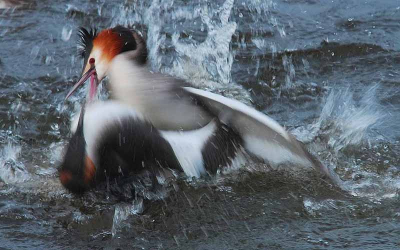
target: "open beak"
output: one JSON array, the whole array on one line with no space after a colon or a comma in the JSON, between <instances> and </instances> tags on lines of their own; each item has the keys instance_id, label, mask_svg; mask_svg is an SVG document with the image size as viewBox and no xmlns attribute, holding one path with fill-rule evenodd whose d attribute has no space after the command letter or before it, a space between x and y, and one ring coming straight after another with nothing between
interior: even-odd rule
<instances>
[{"instance_id":1,"label":"open beak","mask_svg":"<svg viewBox=\"0 0 400 250\"><path fill-rule=\"evenodd\" d=\"M82 85L90 78L90 83L89 98L89 102L91 102L95 95L97 91L97 89L99 82L97 76L96 67L95 69L94 62L94 58L92 63L92 61L90 61L91 66L90 68L80 79L72 88L67 95L65 99L66 100Z\"/></svg>"},{"instance_id":2,"label":"open beak","mask_svg":"<svg viewBox=\"0 0 400 250\"><path fill-rule=\"evenodd\" d=\"M91 102L94 98L97 92L97 88L99 83L98 80L96 71L95 71L91 74L90 79L90 83L89 98L89 102Z\"/></svg>"}]
</instances>

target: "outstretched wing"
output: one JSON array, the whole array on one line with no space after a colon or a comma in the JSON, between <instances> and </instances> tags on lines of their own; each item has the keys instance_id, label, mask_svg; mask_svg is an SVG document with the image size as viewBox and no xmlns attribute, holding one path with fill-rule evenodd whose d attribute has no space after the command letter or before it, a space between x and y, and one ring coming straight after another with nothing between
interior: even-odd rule
<instances>
[{"instance_id":1,"label":"outstretched wing","mask_svg":"<svg viewBox=\"0 0 400 250\"><path fill-rule=\"evenodd\" d=\"M244 141L244 146L246 150L258 157L266 161L274 164L278 164L286 162L290 162L303 165L307 167L311 166L321 171L326 175L331 176L329 170L324 166L314 157L308 152L303 143L299 142L294 136L289 133L281 126L277 122L266 115L238 101L234 100L212 93L202 90L189 87L185 87L184 89L202 101L203 104L224 123L233 128L240 134Z\"/></svg>"}]
</instances>

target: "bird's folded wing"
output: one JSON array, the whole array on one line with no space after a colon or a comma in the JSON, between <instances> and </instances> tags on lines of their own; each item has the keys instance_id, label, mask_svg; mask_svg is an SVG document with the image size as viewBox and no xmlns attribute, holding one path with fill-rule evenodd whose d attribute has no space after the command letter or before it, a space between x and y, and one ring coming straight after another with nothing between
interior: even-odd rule
<instances>
[{"instance_id":1,"label":"bird's folded wing","mask_svg":"<svg viewBox=\"0 0 400 250\"><path fill-rule=\"evenodd\" d=\"M129 60L127 52L116 57L113 61L110 72L110 83L111 97L114 99L129 105L142 114L158 129L163 130L189 130L198 129L209 123L212 119L207 110L204 110L202 106L196 103L196 99L191 97L181 86L188 85L184 81L163 74L150 72L148 68L141 66L134 62Z\"/></svg>"}]
</instances>

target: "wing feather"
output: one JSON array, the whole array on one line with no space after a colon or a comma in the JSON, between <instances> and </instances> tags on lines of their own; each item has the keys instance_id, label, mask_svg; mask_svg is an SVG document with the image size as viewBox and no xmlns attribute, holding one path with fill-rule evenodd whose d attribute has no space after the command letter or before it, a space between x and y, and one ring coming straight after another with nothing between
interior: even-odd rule
<instances>
[{"instance_id":1,"label":"wing feather","mask_svg":"<svg viewBox=\"0 0 400 250\"><path fill-rule=\"evenodd\" d=\"M238 101L234 100L212 93L202 90L190 87L185 87L184 89L202 101L204 105L224 123L233 128L241 135L244 141L244 148L251 153L264 160L271 163L278 164L286 162L290 162L302 165L306 167L314 167L326 175L331 176L330 172L321 162L308 152L304 144L297 140L294 136L289 133L273 119L262 113Z\"/></svg>"}]
</instances>

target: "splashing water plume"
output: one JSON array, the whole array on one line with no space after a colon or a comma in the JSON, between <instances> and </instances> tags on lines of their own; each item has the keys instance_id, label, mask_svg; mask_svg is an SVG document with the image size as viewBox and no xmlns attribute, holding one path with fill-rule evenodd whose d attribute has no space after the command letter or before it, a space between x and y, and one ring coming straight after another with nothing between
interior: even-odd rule
<instances>
[{"instance_id":1,"label":"splashing water plume","mask_svg":"<svg viewBox=\"0 0 400 250\"><path fill-rule=\"evenodd\" d=\"M22 183L30 179L30 175L27 171L24 166L19 160L19 156L21 152L21 147L17 146L14 146L10 143L9 143L1 149L0 154L0 181L2 181L6 184L13 184Z\"/></svg>"},{"instance_id":2,"label":"splashing water plume","mask_svg":"<svg viewBox=\"0 0 400 250\"><path fill-rule=\"evenodd\" d=\"M366 137L368 130L384 117L383 116L377 105L375 98L378 86L375 86L367 90L366 90L358 106L353 99L353 93L348 89L336 91L331 91L322 110L320 117L314 125L314 128L330 135L328 145L334 149L337 152L349 146L356 146L361 144Z\"/></svg>"}]
</instances>

